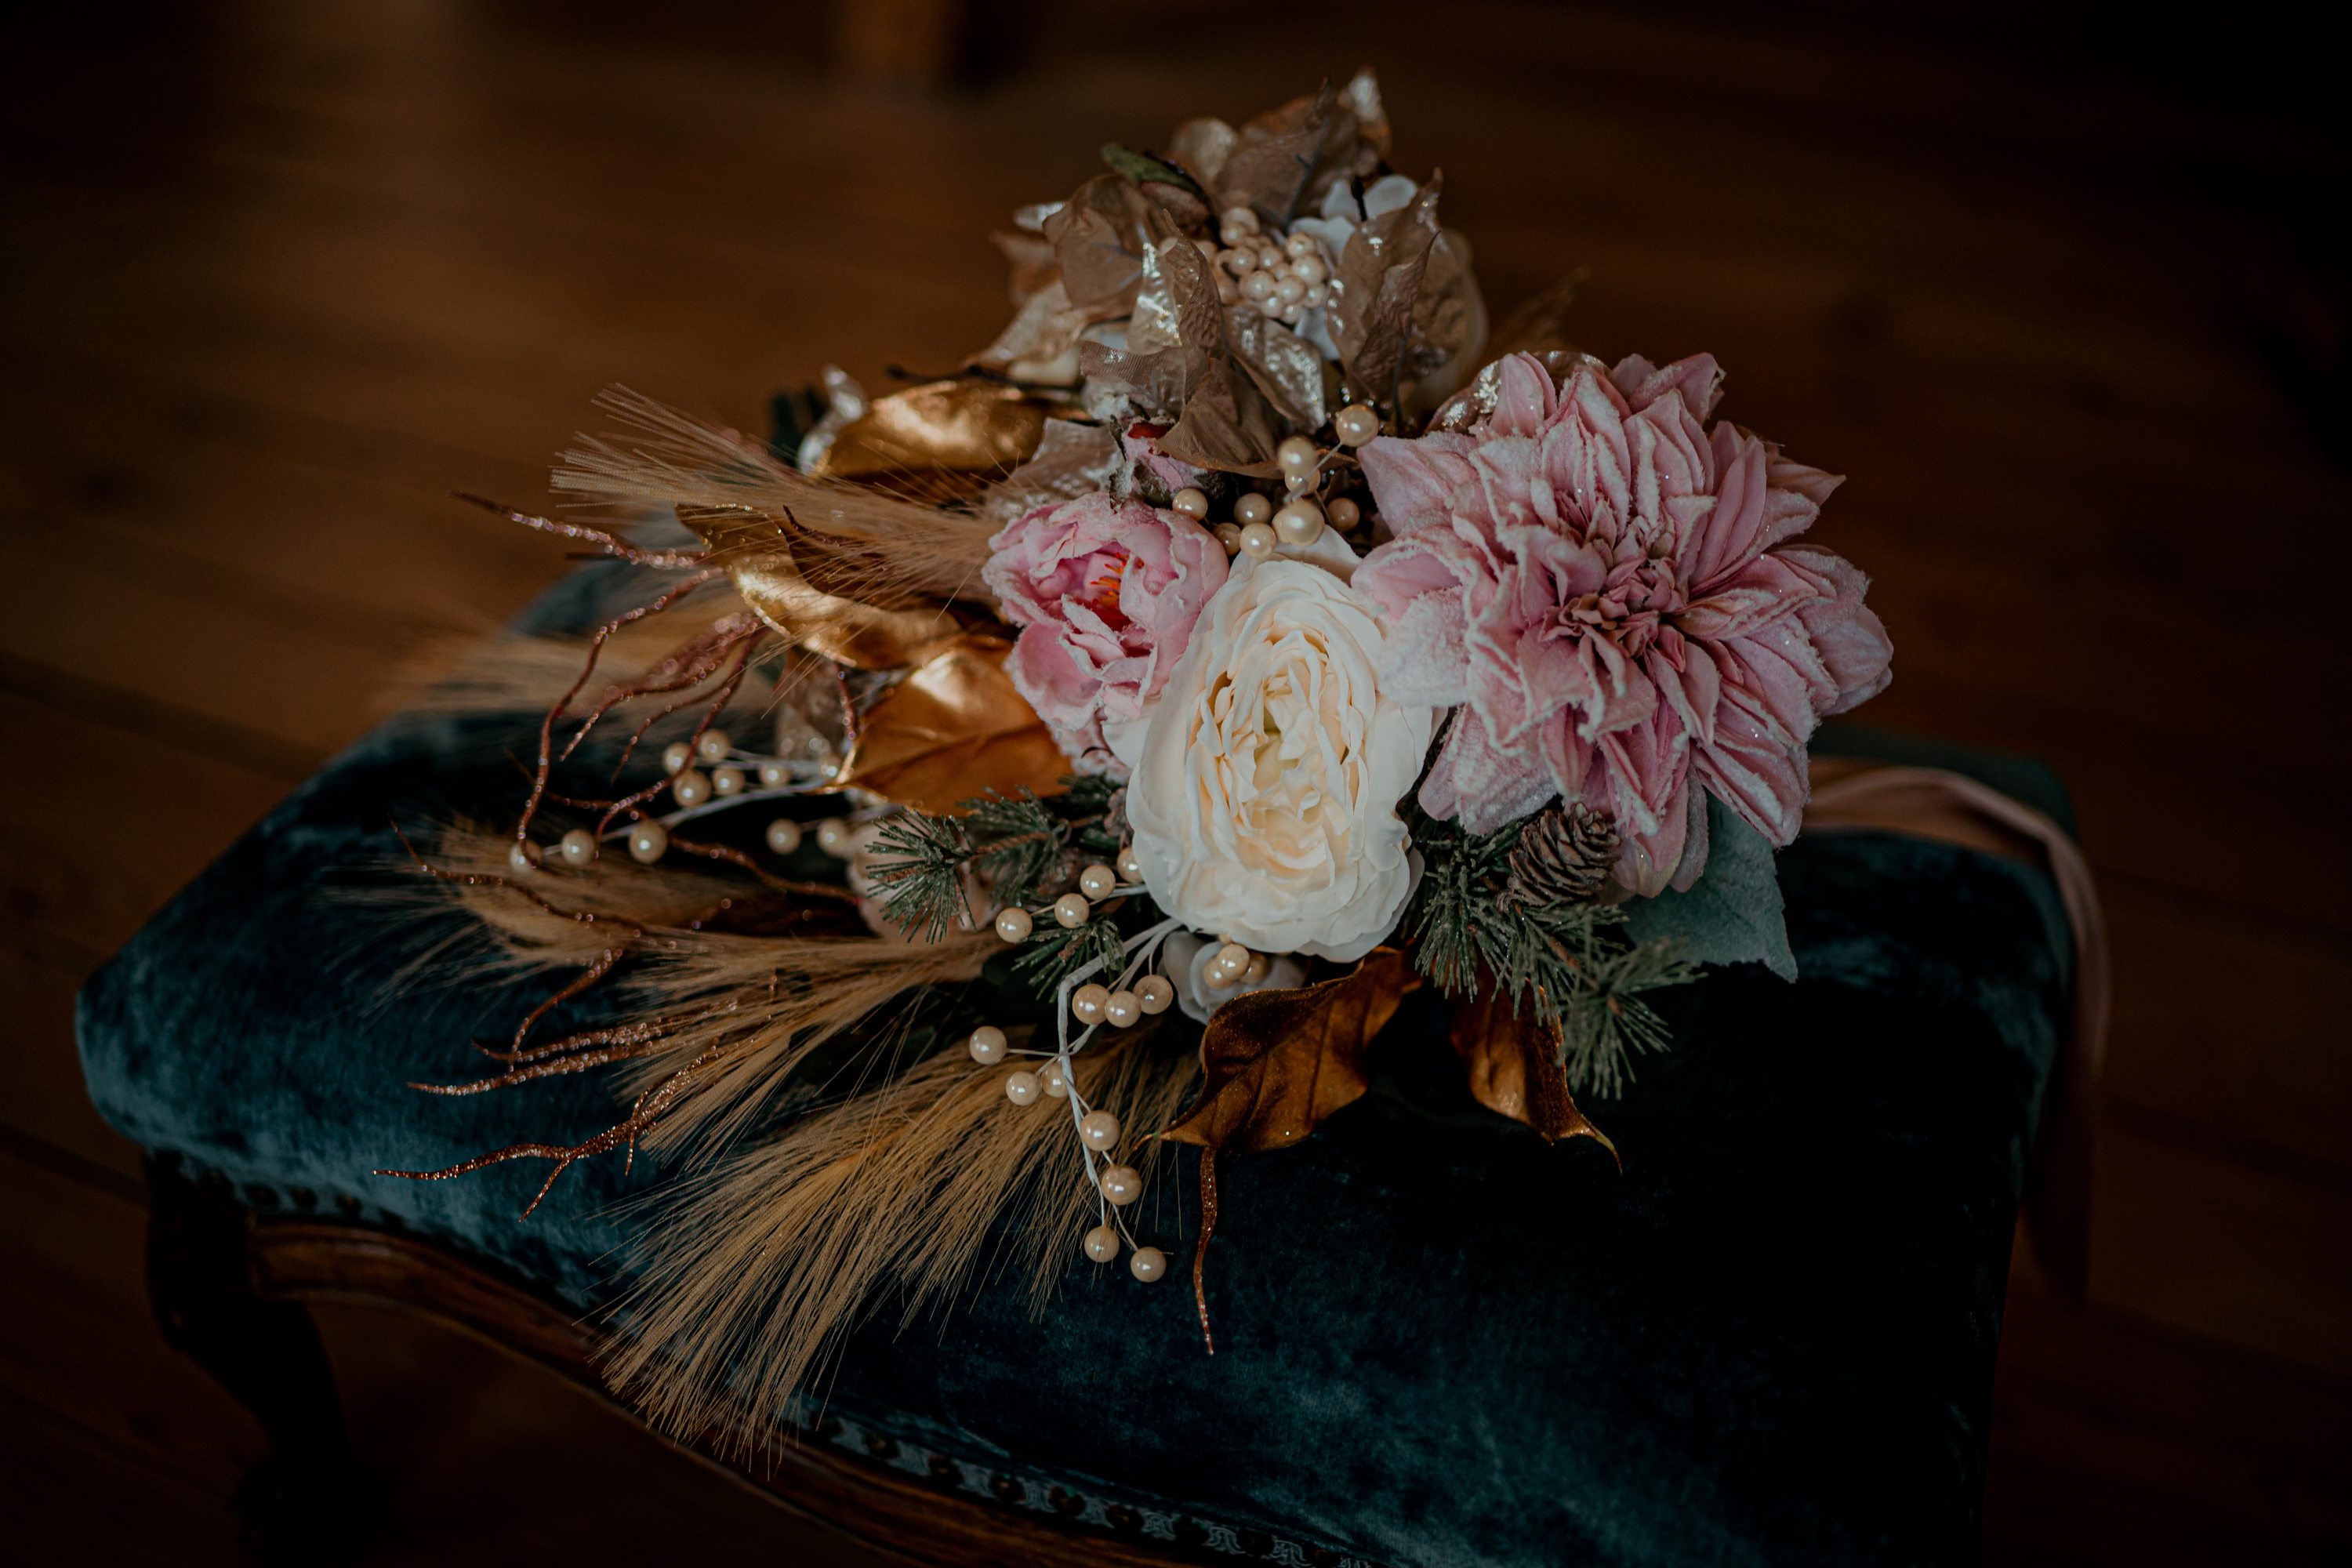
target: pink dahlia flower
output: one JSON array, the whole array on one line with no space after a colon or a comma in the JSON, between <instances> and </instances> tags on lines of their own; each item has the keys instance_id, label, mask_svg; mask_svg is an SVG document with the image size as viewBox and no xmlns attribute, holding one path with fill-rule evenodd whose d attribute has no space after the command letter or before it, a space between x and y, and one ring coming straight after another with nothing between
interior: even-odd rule
<instances>
[{"instance_id":1,"label":"pink dahlia flower","mask_svg":"<svg viewBox=\"0 0 2352 1568\"><path fill-rule=\"evenodd\" d=\"M1022 628L1007 667L1016 688L1052 730L1065 752L1080 770L1125 778L1147 714L1189 641L1203 606L1227 578L1227 554L1213 535L1181 513L1091 493L1023 514L995 534L983 576L1008 621Z\"/></svg>"},{"instance_id":2,"label":"pink dahlia flower","mask_svg":"<svg viewBox=\"0 0 2352 1568\"><path fill-rule=\"evenodd\" d=\"M1705 354L1660 368L1634 356L1610 369L1587 359L1558 387L1538 360L1517 354L1502 362L1495 412L1469 432L1376 440L1361 452L1366 475L1392 539L1369 555L1354 582L1391 619L1381 675L1396 698L1459 709L1419 795L1424 810L1484 833L1564 796L1613 815L1624 845L1614 875L1637 894L1691 885L1706 861L1705 795L1714 794L1777 846L1794 837L1809 792L1805 746L1820 717L1853 707L1887 685L1891 648L1881 622L1864 604L1866 578L1839 555L1791 541L1810 526L1839 478L1782 458L1775 447L1727 423L1706 426L1722 378Z\"/></svg>"}]
</instances>

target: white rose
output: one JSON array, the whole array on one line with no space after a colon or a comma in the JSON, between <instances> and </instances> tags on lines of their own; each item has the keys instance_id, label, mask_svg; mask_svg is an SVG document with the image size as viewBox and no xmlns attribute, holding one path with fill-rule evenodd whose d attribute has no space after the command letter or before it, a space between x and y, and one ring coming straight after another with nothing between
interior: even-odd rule
<instances>
[{"instance_id":1,"label":"white rose","mask_svg":"<svg viewBox=\"0 0 2352 1568\"><path fill-rule=\"evenodd\" d=\"M1262 952L1302 952L1346 962L1366 954L1395 927L1413 880L1408 833L1395 807L1421 773L1438 711L1385 697L1376 679L1384 630L1373 605L1349 584L1358 558L1328 530L1314 546L1259 562L1237 555L1229 581L1211 600L1150 721L1128 789L1128 812L1144 881L1160 908L1192 929L1220 934Z\"/></svg>"}]
</instances>

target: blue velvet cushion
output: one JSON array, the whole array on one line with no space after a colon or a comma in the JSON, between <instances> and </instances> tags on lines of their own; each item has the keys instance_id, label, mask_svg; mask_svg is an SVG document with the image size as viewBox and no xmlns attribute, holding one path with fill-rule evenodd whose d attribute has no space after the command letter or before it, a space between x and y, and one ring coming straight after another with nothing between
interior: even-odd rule
<instances>
[{"instance_id":1,"label":"blue velvet cushion","mask_svg":"<svg viewBox=\"0 0 2352 1568\"><path fill-rule=\"evenodd\" d=\"M824 1436L1013 1506L1249 1556L1419 1565L1972 1562L1989 1398L2011 1229L2029 1140L2067 1011L2067 931L2050 884L2035 871L1956 847L1878 834L1804 839L1780 857L1799 982L1741 966L1664 997L1675 1040L1618 1100L1587 1106L1624 1152L1622 1173L1590 1142L1550 1146L1468 1099L1431 997L1415 996L1376 1048L1377 1090L1297 1149L1221 1163L1222 1216L1207 1274L1219 1353L1205 1356L1182 1279L1148 1287L1076 1259L1052 1312L1034 1319L1022 1281L996 1279L947 1321L903 1330L890 1312L855 1336L828 1394ZM409 1229L497 1265L584 1309L623 1283L614 1205L657 1189L660 1172L610 1158L573 1169L530 1221L517 1220L543 1171L514 1164L442 1184L370 1177L372 1168L442 1166L520 1137L583 1137L615 1119L611 1086L585 1077L450 1101L404 1086L478 1071L467 1040L501 1038L544 985L437 987L394 997L403 967L457 926L450 914L352 896L351 873L393 848L388 821L500 816L516 799L516 719L393 721L326 767L195 881L89 984L79 1034L92 1098L129 1138L224 1175L260 1203L312 1205ZM2063 817L2063 795L2039 768L1849 731L1826 745L1962 767ZM1181 1268L1191 1204L1163 1207L1153 1226ZM541 623L576 622L593 574L550 596Z\"/></svg>"}]
</instances>

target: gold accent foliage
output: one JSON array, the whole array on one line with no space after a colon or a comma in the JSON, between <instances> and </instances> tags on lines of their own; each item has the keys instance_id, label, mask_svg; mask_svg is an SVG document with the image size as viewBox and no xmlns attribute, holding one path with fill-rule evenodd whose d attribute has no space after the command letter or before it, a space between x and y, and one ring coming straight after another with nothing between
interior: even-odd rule
<instances>
[{"instance_id":1,"label":"gold accent foliage","mask_svg":"<svg viewBox=\"0 0 2352 1568\"><path fill-rule=\"evenodd\" d=\"M580 437L551 479L557 491L636 516L651 506L752 511L772 519L789 518L797 528L856 556L866 575L856 584L824 580L824 590L887 607L909 595L987 601L980 578L997 524L985 518L904 500L868 485L802 474L752 437L688 416L628 390L614 387L597 400L620 427L607 437Z\"/></svg>"},{"instance_id":2,"label":"gold accent foliage","mask_svg":"<svg viewBox=\"0 0 2352 1568\"><path fill-rule=\"evenodd\" d=\"M924 384L873 399L865 415L842 427L812 473L813 477L861 481L914 500L943 502L961 499L1010 472L1037 450L1050 406L1015 385L968 375Z\"/></svg>"},{"instance_id":3,"label":"gold accent foliage","mask_svg":"<svg viewBox=\"0 0 2352 1568\"><path fill-rule=\"evenodd\" d=\"M855 785L904 805L936 814L956 812L961 802L990 791L1009 796L1024 788L1041 795L1056 793L1069 767L1050 731L1015 689L1004 665L1013 645L1000 635L971 630L934 645L919 656L917 667L879 699L862 719L856 742L835 779L838 786Z\"/></svg>"},{"instance_id":4,"label":"gold accent foliage","mask_svg":"<svg viewBox=\"0 0 2352 1568\"><path fill-rule=\"evenodd\" d=\"M1518 1015L1507 992L1488 974L1469 995L1449 999L1449 1039L1465 1066L1467 1083L1475 1098L1489 1109L1530 1126L1549 1142L1573 1137L1591 1137L1618 1159L1615 1144L1585 1116L1574 1102L1559 1054L1557 1033Z\"/></svg>"},{"instance_id":5,"label":"gold accent foliage","mask_svg":"<svg viewBox=\"0 0 2352 1568\"><path fill-rule=\"evenodd\" d=\"M784 521L748 507L706 507L680 504L677 509L680 521L708 543L711 561L727 567L741 597L765 624L799 646L855 668L892 669L911 662L919 649L954 631L961 619L952 607L887 608L822 590L808 581L793 553L794 530Z\"/></svg>"},{"instance_id":6,"label":"gold accent foliage","mask_svg":"<svg viewBox=\"0 0 2352 1568\"><path fill-rule=\"evenodd\" d=\"M1258 1151L1292 1146L1367 1090L1363 1062L1370 1043L1417 982L1411 961L1400 951L1381 946L1344 975L1302 988L1270 989L1239 995L1216 1009L1202 1037L1200 1057L1206 1079L1198 1101L1161 1137L1220 1151Z\"/></svg>"}]
</instances>

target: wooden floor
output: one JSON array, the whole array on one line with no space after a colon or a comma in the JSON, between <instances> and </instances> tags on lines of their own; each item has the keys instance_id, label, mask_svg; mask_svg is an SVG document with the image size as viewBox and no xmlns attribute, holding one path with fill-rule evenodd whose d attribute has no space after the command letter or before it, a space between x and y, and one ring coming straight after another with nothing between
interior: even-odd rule
<instances>
[{"instance_id":1,"label":"wooden floor","mask_svg":"<svg viewBox=\"0 0 2352 1568\"><path fill-rule=\"evenodd\" d=\"M0 1102L0 1558L112 1563L233 1561L232 1491L257 1438L237 1409L156 1339L140 1297L137 1161L82 1100L69 1030L74 989L149 913L322 757L365 729L386 675L424 639L506 616L558 569L556 550L440 499L457 488L528 501L598 388L614 381L751 426L769 391L836 361L860 374L943 366L992 336L1006 308L988 227L1076 184L1105 139L1150 143L1187 112L1244 113L1368 58L1384 71L1405 168L1438 167L1497 305L1582 266L1584 342L1602 353L1716 352L1730 368L1729 414L1851 479L1822 536L1868 567L1899 656L1878 720L2045 755L2072 783L2113 921L2118 975L2087 1312L2071 1312L2021 1270L2001 1355L1986 1518L1989 1563L2342 1563L2352 1542L2352 885L2344 584L2352 579L2352 480L2343 464L2343 267L2294 211L2342 214L2346 145L2296 95L2187 88L2195 58L2118 59L2054 26L2053 62L1961 28L1857 35L1836 5L1778 34L1648 8L1332 7L982 6L1021 34L979 86L932 96L845 79L804 9L383 2L120 10L0 40L0 956L10 1091ZM784 1563L857 1560L643 1438L551 1379L416 1324L352 1312L325 1321L386 1513L367 1561L449 1563L782 1551Z\"/></svg>"}]
</instances>

